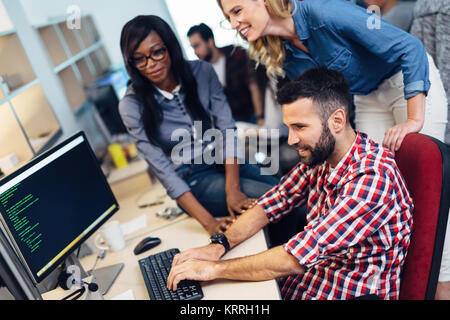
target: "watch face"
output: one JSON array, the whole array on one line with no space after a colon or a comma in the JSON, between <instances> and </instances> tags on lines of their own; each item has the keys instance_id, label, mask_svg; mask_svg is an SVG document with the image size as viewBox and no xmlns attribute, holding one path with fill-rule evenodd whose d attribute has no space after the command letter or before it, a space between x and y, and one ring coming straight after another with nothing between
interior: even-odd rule
<instances>
[{"instance_id":1,"label":"watch face","mask_svg":"<svg viewBox=\"0 0 450 320\"><path fill-rule=\"evenodd\" d=\"M218 234L214 234L211 238L213 240L219 240L223 239L223 234L217 233Z\"/></svg>"},{"instance_id":2,"label":"watch face","mask_svg":"<svg viewBox=\"0 0 450 320\"><path fill-rule=\"evenodd\" d=\"M221 233L217 233L210 237L210 239L211 243L215 243L223 245L226 251L230 250L229 249L229 244L227 239L225 235Z\"/></svg>"}]
</instances>

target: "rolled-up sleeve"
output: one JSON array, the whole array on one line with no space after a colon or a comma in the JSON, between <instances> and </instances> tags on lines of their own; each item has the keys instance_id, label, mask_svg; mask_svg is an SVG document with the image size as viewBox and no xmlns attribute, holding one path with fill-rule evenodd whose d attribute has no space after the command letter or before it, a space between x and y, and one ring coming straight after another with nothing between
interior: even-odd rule
<instances>
[{"instance_id":1,"label":"rolled-up sleeve","mask_svg":"<svg viewBox=\"0 0 450 320\"><path fill-rule=\"evenodd\" d=\"M428 59L425 48L419 39L388 23L381 19L379 28L368 28L368 21L370 15L366 14L352 3L343 1L331 1L327 2L328 8L315 8L318 15L322 16L326 25L342 36L359 44L388 63L399 63L404 76L404 95L406 100L422 92L428 93L430 88Z\"/></svg>"},{"instance_id":2,"label":"rolled-up sleeve","mask_svg":"<svg viewBox=\"0 0 450 320\"><path fill-rule=\"evenodd\" d=\"M278 221L285 215L291 212L295 208L304 204L307 200L310 181L307 172L307 167L300 163L281 179L280 183L265 193L257 202L257 204L263 207L266 215L271 223L274 223Z\"/></svg>"},{"instance_id":3,"label":"rolled-up sleeve","mask_svg":"<svg viewBox=\"0 0 450 320\"><path fill-rule=\"evenodd\" d=\"M190 190L189 186L187 184L182 178L178 176L172 163L170 160L160 147L153 144L148 140L141 118L141 114L142 106L136 99L129 95L123 98L119 104L119 111L123 121L128 131L140 154L142 155L149 165L151 169L166 190L168 195L173 199L176 199Z\"/></svg>"}]
</instances>

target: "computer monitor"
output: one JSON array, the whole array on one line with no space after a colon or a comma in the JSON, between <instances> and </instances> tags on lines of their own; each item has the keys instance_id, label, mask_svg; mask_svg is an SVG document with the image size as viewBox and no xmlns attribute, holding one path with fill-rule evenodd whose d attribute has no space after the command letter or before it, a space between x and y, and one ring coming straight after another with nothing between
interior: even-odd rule
<instances>
[{"instance_id":1,"label":"computer monitor","mask_svg":"<svg viewBox=\"0 0 450 320\"><path fill-rule=\"evenodd\" d=\"M92 85L94 86L101 87L107 85L111 85L114 89L119 100L124 97L128 86L129 77L124 67L114 71L99 80Z\"/></svg>"},{"instance_id":2,"label":"computer monitor","mask_svg":"<svg viewBox=\"0 0 450 320\"><path fill-rule=\"evenodd\" d=\"M108 131L105 135L108 137L109 135L112 136L119 134L125 134L128 132L121 118L119 111L119 100L113 87L111 84L107 84L100 86L96 86L88 90L88 94L89 98L94 104L103 124Z\"/></svg>"},{"instance_id":3,"label":"computer monitor","mask_svg":"<svg viewBox=\"0 0 450 320\"><path fill-rule=\"evenodd\" d=\"M80 132L48 151L39 156L12 174L0 180L0 209L2 226L17 255L36 284L42 281L120 208L91 148L84 133Z\"/></svg>"}]
</instances>

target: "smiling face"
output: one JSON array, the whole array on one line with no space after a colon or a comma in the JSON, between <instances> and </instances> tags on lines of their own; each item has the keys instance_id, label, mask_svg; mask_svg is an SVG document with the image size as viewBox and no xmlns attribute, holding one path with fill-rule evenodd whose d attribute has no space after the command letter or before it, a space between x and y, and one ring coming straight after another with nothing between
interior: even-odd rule
<instances>
[{"instance_id":1,"label":"smiling face","mask_svg":"<svg viewBox=\"0 0 450 320\"><path fill-rule=\"evenodd\" d=\"M323 123L316 111L312 99L308 98L301 98L292 103L283 105L283 120L289 130L288 144L298 151L302 162L309 166L316 166L321 164L329 158L334 151L336 141L329 128L327 123Z\"/></svg>"},{"instance_id":2,"label":"smiling face","mask_svg":"<svg viewBox=\"0 0 450 320\"><path fill-rule=\"evenodd\" d=\"M230 22L233 29L237 30L247 41L251 42L256 40L265 35L265 31L270 20L270 16L265 5L264 0L221 0L220 4L225 15Z\"/></svg>"},{"instance_id":3,"label":"smiling face","mask_svg":"<svg viewBox=\"0 0 450 320\"><path fill-rule=\"evenodd\" d=\"M162 57L161 60L155 61L149 57L146 65L139 67L135 64L140 73L158 87L162 89L170 87L169 82L173 80L171 69L171 60L170 55L162 39L155 31L151 31L147 37L141 42L135 51L132 56L134 61L139 61L146 57L152 56L153 57Z\"/></svg>"}]
</instances>

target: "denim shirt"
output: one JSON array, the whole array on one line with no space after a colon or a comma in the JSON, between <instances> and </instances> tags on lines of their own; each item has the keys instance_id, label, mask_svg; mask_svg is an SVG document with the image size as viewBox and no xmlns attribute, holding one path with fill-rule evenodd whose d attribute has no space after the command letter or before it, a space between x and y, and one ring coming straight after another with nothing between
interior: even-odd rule
<instances>
[{"instance_id":1,"label":"denim shirt","mask_svg":"<svg viewBox=\"0 0 450 320\"><path fill-rule=\"evenodd\" d=\"M398 28L380 19L380 28L372 28L371 19L375 18L364 9L347 0L291 0L293 7L293 18L299 39L307 48L310 55L287 42L285 44L286 56L283 68L290 79L297 77L300 73L315 66L324 66L343 73L349 83L352 94L359 95L366 95L376 90L383 81L402 70L404 77L404 95L406 100L422 92L428 93L430 87L428 63L426 52L424 47L420 40Z\"/></svg>"},{"instance_id":2,"label":"denim shirt","mask_svg":"<svg viewBox=\"0 0 450 320\"><path fill-rule=\"evenodd\" d=\"M126 127L140 154L148 163L153 172L167 191L168 195L174 200L191 189L177 171L182 165L181 161L188 164L197 163L198 156L210 151L211 139L203 139L201 129L193 130L193 121L186 109L184 101L185 95L183 85L178 92L173 94L165 94L155 89L155 98L162 108L163 112L163 119L156 139L159 145L152 144L147 137L142 120L143 105L139 102L130 85L125 96L119 103L119 111ZM242 156L235 148L238 148L235 123L221 85L213 68L209 63L202 61L188 61L197 83L199 99L208 114L214 117L214 127L220 131L224 138L224 142L222 155L224 159ZM179 152L173 153L175 146ZM182 154L179 158L172 155ZM189 150L185 154L183 150Z\"/></svg>"}]
</instances>

